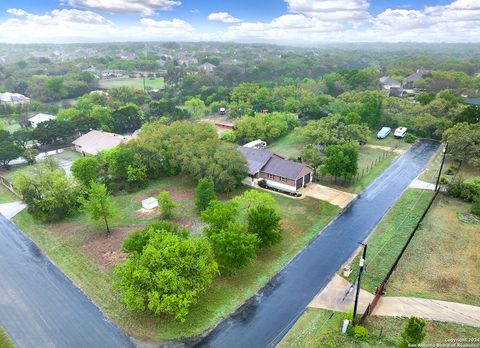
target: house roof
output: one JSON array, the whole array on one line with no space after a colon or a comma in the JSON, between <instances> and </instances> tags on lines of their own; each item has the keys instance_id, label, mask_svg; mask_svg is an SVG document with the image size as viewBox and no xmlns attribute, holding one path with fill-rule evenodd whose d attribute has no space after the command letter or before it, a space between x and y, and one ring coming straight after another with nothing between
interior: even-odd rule
<instances>
[{"instance_id":1,"label":"house roof","mask_svg":"<svg viewBox=\"0 0 480 348\"><path fill-rule=\"evenodd\" d=\"M6 92L4 93L0 93L0 101L6 102L10 102L12 103L26 101L30 99L30 98L18 93L14 93Z\"/></svg>"},{"instance_id":2,"label":"house roof","mask_svg":"<svg viewBox=\"0 0 480 348\"><path fill-rule=\"evenodd\" d=\"M296 180L300 175L300 174L307 165L300 163L283 159L276 157L272 157L266 164L262 169L262 171L273 175L278 176L284 177L292 180Z\"/></svg>"},{"instance_id":3,"label":"house roof","mask_svg":"<svg viewBox=\"0 0 480 348\"><path fill-rule=\"evenodd\" d=\"M100 151L113 148L130 139L129 137L113 133L106 132L95 130L91 130L91 131L83 135L77 139L71 142L78 147L84 152L91 155L95 155Z\"/></svg>"},{"instance_id":4,"label":"house roof","mask_svg":"<svg viewBox=\"0 0 480 348\"><path fill-rule=\"evenodd\" d=\"M29 119L30 122L38 124L39 123L44 122L55 119L57 117L49 114L39 113L34 116L30 118Z\"/></svg>"},{"instance_id":5,"label":"house roof","mask_svg":"<svg viewBox=\"0 0 480 348\"><path fill-rule=\"evenodd\" d=\"M273 154L267 151L261 150L262 149L249 148L242 146L237 147L243 154L247 160L249 168L249 175L253 175L259 172L266 164L270 158L272 158Z\"/></svg>"},{"instance_id":6,"label":"house roof","mask_svg":"<svg viewBox=\"0 0 480 348\"><path fill-rule=\"evenodd\" d=\"M414 82L418 80L419 79L423 78L423 73L422 71L418 71L408 76L404 79L404 82Z\"/></svg>"},{"instance_id":7,"label":"house roof","mask_svg":"<svg viewBox=\"0 0 480 348\"><path fill-rule=\"evenodd\" d=\"M384 76L379 79L379 80L383 85L387 85L400 86L401 84L402 83L388 76Z\"/></svg>"},{"instance_id":8,"label":"house roof","mask_svg":"<svg viewBox=\"0 0 480 348\"><path fill-rule=\"evenodd\" d=\"M247 160L249 168L249 174L253 175L261 171L270 174L287 178L292 180L296 180L304 169L309 167L304 164L284 159L282 157L261 149L242 147L244 146L239 146L238 148L244 155Z\"/></svg>"}]
</instances>

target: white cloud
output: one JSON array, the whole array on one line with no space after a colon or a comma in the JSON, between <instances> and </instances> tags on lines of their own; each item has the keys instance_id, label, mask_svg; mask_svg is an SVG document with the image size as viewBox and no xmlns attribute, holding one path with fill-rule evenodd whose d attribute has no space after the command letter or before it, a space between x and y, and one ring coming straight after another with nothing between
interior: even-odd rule
<instances>
[{"instance_id":1,"label":"white cloud","mask_svg":"<svg viewBox=\"0 0 480 348\"><path fill-rule=\"evenodd\" d=\"M299 13L318 18L327 21L336 21L340 20L351 21L359 21L368 19L372 16L368 13L369 2L365 0L284 0L287 2L289 11L295 13Z\"/></svg>"},{"instance_id":2,"label":"white cloud","mask_svg":"<svg viewBox=\"0 0 480 348\"><path fill-rule=\"evenodd\" d=\"M153 15L158 10L168 10L174 7L181 5L181 1L173 0L67 0L63 0L64 4L66 2L70 5L84 8L115 13L138 13L147 16Z\"/></svg>"},{"instance_id":3,"label":"white cloud","mask_svg":"<svg viewBox=\"0 0 480 348\"><path fill-rule=\"evenodd\" d=\"M159 21L147 18L143 18L140 20L141 24L142 24L148 27L151 27L167 29L181 30L190 31L194 29L192 25L182 20L175 18L170 21L166 20L161 20Z\"/></svg>"},{"instance_id":4,"label":"white cloud","mask_svg":"<svg viewBox=\"0 0 480 348\"><path fill-rule=\"evenodd\" d=\"M212 13L208 15L208 20L213 21L218 21L226 23L237 23L243 21L239 19L234 17L228 13L226 12L215 12L217 13Z\"/></svg>"}]
</instances>

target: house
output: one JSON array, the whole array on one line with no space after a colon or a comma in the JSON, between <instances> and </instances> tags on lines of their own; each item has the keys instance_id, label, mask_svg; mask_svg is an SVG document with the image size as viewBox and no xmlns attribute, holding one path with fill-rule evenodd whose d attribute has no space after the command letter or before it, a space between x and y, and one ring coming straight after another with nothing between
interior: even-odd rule
<instances>
[{"instance_id":1,"label":"house","mask_svg":"<svg viewBox=\"0 0 480 348\"><path fill-rule=\"evenodd\" d=\"M244 156L248 163L248 173L251 180L251 185L254 186L261 180L265 180L268 186L274 188L289 192L295 192L302 187L313 181L313 170L310 166L285 159L280 156L262 149L239 146L238 149Z\"/></svg>"},{"instance_id":2,"label":"house","mask_svg":"<svg viewBox=\"0 0 480 348\"><path fill-rule=\"evenodd\" d=\"M403 80L403 84L406 89L413 89L414 87L415 82L424 77L425 73L425 72L422 66L420 69L419 69L414 73L408 76Z\"/></svg>"},{"instance_id":3,"label":"house","mask_svg":"<svg viewBox=\"0 0 480 348\"><path fill-rule=\"evenodd\" d=\"M98 152L116 147L122 143L128 142L132 137L101 131L95 130L91 130L91 131L83 135L72 142L75 147L75 150L80 153L84 156L89 155L96 155Z\"/></svg>"},{"instance_id":4,"label":"house","mask_svg":"<svg viewBox=\"0 0 480 348\"><path fill-rule=\"evenodd\" d=\"M28 122L29 120L31 127L36 128L40 123L45 122L52 120L53 120L57 117L49 114L39 113L38 114L30 118L29 118Z\"/></svg>"},{"instance_id":5,"label":"house","mask_svg":"<svg viewBox=\"0 0 480 348\"><path fill-rule=\"evenodd\" d=\"M396 80L395 80L388 76L384 76L379 79L382 89L386 91L388 96L394 96L401 97L403 94L403 87L402 83Z\"/></svg>"},{"instance_id":6,"label":"house","mask_svg":"<svg viewBox=\"0 0 480 348\"><path fill-rule=\"evenodd\" d=\"M199 69L202 70L207 73L211 73L215 71L216 66L208 62L205 63L198 66Z\"/></svg>"},{"instance_id":7,"label":"house","mask_svg":"<svg viewBox=\"0 0 480 348\"><path fill-rule=\"evenodd\" d=\"M0 93L0 103L4 103L12 105L24 104L29 102L30 98L18 93L14 93L7 92L3 93Z\"/></svg>"}]
</instances>

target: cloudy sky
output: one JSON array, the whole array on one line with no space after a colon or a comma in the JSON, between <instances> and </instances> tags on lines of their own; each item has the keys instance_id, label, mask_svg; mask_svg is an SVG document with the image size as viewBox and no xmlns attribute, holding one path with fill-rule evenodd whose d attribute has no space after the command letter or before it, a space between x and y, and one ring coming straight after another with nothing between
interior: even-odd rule
<instances>
[{"instance_id":1,"label":"cloudy sky","mask_svg":"<svg viewBox=\"0 0 480 348\"><path fill-rule=\"evenodd\" d=\"M379 41L396 42L414 41L427 42L480 42L480 0L281 0L14 0L0 0L0 42L14 43L132 41L158 40L163 41L184 40L188 41L211 40L220 41L265 42L292 44L313 44L327 42L375 42Z\"/></svg>"}]
</instances>

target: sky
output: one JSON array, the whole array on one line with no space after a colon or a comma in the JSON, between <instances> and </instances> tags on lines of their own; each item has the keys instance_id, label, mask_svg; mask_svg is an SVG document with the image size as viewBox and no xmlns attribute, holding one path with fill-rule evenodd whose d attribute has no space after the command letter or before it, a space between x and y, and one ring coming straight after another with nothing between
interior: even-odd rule
<instances>
[{"instance_id":1,"label":"sky","mask_svg":"<svg viewBox=\"0 0 480 348\"><path fill-rule=\"evenodd\" d=\"M313 45L329 42L480 42L480 0L177 0L0 0L0 43L58 43L124 41L212 41L267 42L281 44Z\"/></svg>"}]
</instances>

